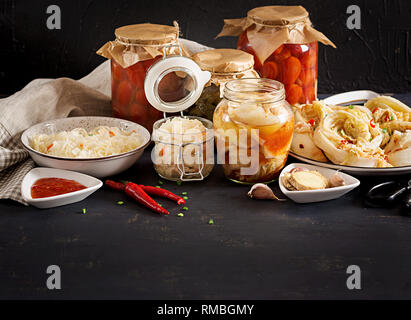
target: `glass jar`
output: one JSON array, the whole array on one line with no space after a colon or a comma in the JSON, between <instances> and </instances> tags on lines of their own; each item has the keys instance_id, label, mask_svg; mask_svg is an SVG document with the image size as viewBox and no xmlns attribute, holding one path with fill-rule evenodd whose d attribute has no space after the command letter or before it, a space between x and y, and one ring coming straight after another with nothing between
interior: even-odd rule
<instances>
[{"instance_id":1,"label":"glass jar","mask_svg":"<svg viewBox=\"0 0 411 320\"><path fill-rule=\"evenodd\" d=\"M202 70L211 72L211 79L206 85L199 99L187 112L189 115L202 117L212 121L213 115L215 109L222 99L224 87L225 83L234 79L259 77L258 73L253 69L254 61L253 56L243 51L234 49L212 49L196 53L192 57L193 61L197 63Z\"/></svg>"},{"instance_id":2,"label":"glass jar","mask_svg":"<svg viewBox=\"0 0 411 320\"><path fill-rule=\"evenodd\" d=\"M284 84L287 101L292 105L299 104L308 104L317 99L318 57L318 41L307 44L283 44L278 48L266 59L264 63L261 63L254 53L255 64L255 68L259 73L261 77L280 81ZM254 51L247 38L247 29L239 37L237 48L253 54Z\"/></svg>"},{"instance_id":3,"label":"glass jar","mask_svg":"<svg viewBox=\"0 0 411 320\"><path fill-rule=\"evenodd\" d=\"M240 79L228 82L225 87L223 99L215 110L213 121L217 147L218 163L222 163L226 177L233 181L241 183L267 183L272 181L276 178L286 162L293 134L294 120L293 114L289 104L285 100L284 86L280 82L268 79Z\"/></svg>"},{"instance_id":4,"label":"glass jar","mask_svg":"<svg viewBox=\"0 0 411 320\"><path fill-rule=\"evenodd\" d=\"M144 88L148 101L158 110L164 113L164 118L154 123L152 138L155 144L152 153L152 160L156 171L163 178L168 180L185 181L202 180L210 174L214 165L214 139L212 124L209 120L197 117L187 117L182 112L194 104L200 96L206 83L210 80L210 72L202 70L192 59L179 55L165 56L148 69L144 84ZM181 112L181 116L166 117L167 113L176 113ZM171 75L178 78L172 78L172 83L169 83ZM181 83L183 90L179 87Z\"/></svg>"},{"instance_id":5,"label":"glass jar","mask_svg":"<svg viewBox=\"0 0 411 320\"><path fill-rule=\"evenodd\" d=\"M146 71L157 59L156 58L140 62L139 62L127 68L123 68L113 59L111 59L111 63L112 79L111 83L112 91L112 109L114 117L130 120L143 126L151 132L154 122L162 118L162 113L150 105L144 93L144 82Z\"/></svg>"},{"instance_id":6,"label":"glass jar","mask_svg":"<svg viewBox=\"0 0 411 320\"><path fill-rule=\"evenodd\" d=\"M307 11L301 6L264 6L249 10L246 18L224 20L225 24L222 30L218 36L239 36L237 48L254 55L254 67L259 73L261 77L280 81L284 84L287 101L292 105L310 103L317 99L318 57L318 42L335 47L333 43L323 34L313 28Z\"/></svg>"},{"instance_id":7,"label":"glass jar","mask_svg":"<svg viewBox=\"0 0 411 320\"><path fill-rule=\"evenodd\" d=\"M145 94L144 85L146 74L149 68L165 54L173 54L177 53L178 36L179 30L178 25L170 26L151 24L146 23L121 27L115 30L116 40L108 43L101 48L97 53L111 60L111 70L112 104L113 116L133 121L143 126L151 132L154 123L162 117L162 112L153 107L148 101ZM176 74L171 72L163 82L162 90L164 99L173 99L173 96L167 97L172 91L171 95L179 93L177 89L184 90L184 85Z\"/></svg>"},{"instance_id":8,"label":"glass jar","mask_svg":"<svg viewBox=\"0 0 411 320\"><path fill-rule=\"evenodd\" d=\"M197 117L189 117L170 117L157 121L154 125L152 139L155 145L152 151L152 159L155 169L159 176L165 179L175 181L185 181L202 180L210 174L214 166L214 142L213 125L209 120Z\"/></svg>"}]
</instances>

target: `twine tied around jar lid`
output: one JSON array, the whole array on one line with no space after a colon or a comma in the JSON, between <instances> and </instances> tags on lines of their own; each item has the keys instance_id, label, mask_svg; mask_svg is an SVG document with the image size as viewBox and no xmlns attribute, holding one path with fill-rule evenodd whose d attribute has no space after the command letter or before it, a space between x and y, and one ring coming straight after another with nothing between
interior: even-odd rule
<instances>
[{"instance_id":1,"label":"twine tied around jar lid","mask_svg":"<svg viewBox=\"0 0 411 320\"><path fill-rule=\"evenodd\" d=\"M301 6L266 6L255 8L249 11L247 17L238 19L228 19L224 20L224 27L217 37L228 36L239 36L243 31L247 30L247 38L256 55L262 63L278 48L284 43L297 44L306 44L318 41L336 48L336 47L324 34L313 28L309 17L309 13Z\"/></svg>"},{"instance_id":2,"label":"twine tied around jar lid","mask_svg":"<svg viewBox=\"0 0 411 320\"><path fill-rule=\"evenodd\" d=\"M178 54L178 47L169 45L179 44L185 56L189 56L190 52L179 43L179 28L178 24L175 20L172 26L146 23L142 24L129 25L117 28L115 31L116 40L108 42L96 52L107 59L114 59L123 68L127 68L138 62L152 59L163 54L163 47L170 46L166 48L167 54Z\"/></svg>"},{"instance_id":3,"label":"twine tied around jar lid","mask_svg":"<svg viewBox=\"0 0 411 320\"><path fill-rule=\"evenodd\" d=\"M250 54L240 50L234 49L212 49L210 50L202 51L197 53L192 56L192 59L199 65L202 70L211 72L211 79L205 86L209 86L213 84L220 88L220 97L222 97L225 83L231 80L247 77L249 78L254 77L259 78L258 74L254 69L254 57Z\"/></svg>"}]
</instances>

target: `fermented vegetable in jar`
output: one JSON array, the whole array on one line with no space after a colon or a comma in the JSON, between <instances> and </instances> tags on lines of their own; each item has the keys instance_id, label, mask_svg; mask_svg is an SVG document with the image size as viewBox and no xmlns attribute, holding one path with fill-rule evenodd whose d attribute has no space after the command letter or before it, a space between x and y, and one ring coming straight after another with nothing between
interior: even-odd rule
<instances>
[{"instance_id":1,"label":"fermented vegetable in jar","mask_svg":"<svg viewBox=\"0 0 411 320\"><path fill-rule=\"evenodd\" d=\"M152 140L156 143L152 152L152 158L156 172L164 179L175 181L184 180L201 180L207 177L211 172L214 166L214 136L212 130L213 127L211 122L205 119L197 117L170 117L157 121L154 125Z\"/></svg>"},{"instance_id":2,"label":"fermented vegetable in jar","mask_svg":"<svg viewBox=\"0 0 411 320\"><path fill-rule=\"evenodd\" d=\"M270 182L278 176L279 172L284 166L287 159L293 133L294 120L292 111L289 105L285 100L285 94L284 87L280 82L268 79L241 79L228 82L224 90L224 97L216 109L214 115L214 126L217 148L218 160L223 166L226 177L236 182L249 183Z\"/></svg>"},{"instance_id":3,"label":"fermented vegetable in jar","mask_svg":"<svg viewBox=\"0 0 411 320\"><path fill-rule=\"evenodd\" d=\"M164 112L164 118L154 123L152 139L155 143L152 153L152 159L155 169L160 176L165 179L179 181L197 181L202 180L208 176L214 167L214 139L212 124L209 120L198 117L184 116L183 111L194 104L200 96L206 83L210 80L211 73L203 70L191 59L178 54L162 59L154 64L147 73L144 86L148 101L157 109ZM167 80L168 75L174 73L178 76L183 84L183 91L177 86L171 86L175 91L170 90L165 96L162 83ZM166 113L176 113L181 112L181 116L166 117Z\"/></svg>"},{"instance_id":4,"label":"fermented vegetable in jar","mask_svg":"<svg viewBox=\"0 0 411 320\"><path fill-rule=\"evenodd\" d=\"M253 69L254 60L252 55L240 50L232 49L211 49L194 54L192 58L200 67L203 70L211 72L211 79L206 85L199 99L187 112L189 115L202 117L212 121L214 111L218 104L222 99L225 82L226 83L231 80L243 78L254 78L259 77L258 73Z\"/></svg>"},{"instance_id":5,"label":"fermented vegetable in jar","mask_svg":"<svg viewBox=\"0 0 411 320\"><path fill-rule=\"evenodd\" d=\"M259 73L261 77L277 80L284 84L287 101L292 105L310 103L317 99L318 71L318 41L336 47L324 34L312 28L308 12L301 6L267 6L255 8L249 11L246 18L225 20L225 25L222 31L218 36L239 35L237 48L253 55L255 62L254 67Z\"/></svg>"},{"instance_id":6,"label":"fermented vegetable in jar","mask_svg":"<svg viewBox=\"0 0 411 320\"><path fill-rule=\"evenodd\" d=\"M178 53L180 49L177 45L182 48L183 53L187 55L184 48L179 43L178 37L179 33L179 28L176 22L171 26L152 24L147 23L120 27L115 30L116 39L107 43L97 51L97 53L111 60L112 108L114 117L122 118L133 121L142 125L151 132L154 123L162 117L162 112L151 106L146 97L144 89L144 83L147 70L165 54L174 54ZM180 93L183 96L184 84L178 76L174 73L169 73L162 82L161 94L164 99L173 100L175 95Z\"/></svg>"}]
</instances>

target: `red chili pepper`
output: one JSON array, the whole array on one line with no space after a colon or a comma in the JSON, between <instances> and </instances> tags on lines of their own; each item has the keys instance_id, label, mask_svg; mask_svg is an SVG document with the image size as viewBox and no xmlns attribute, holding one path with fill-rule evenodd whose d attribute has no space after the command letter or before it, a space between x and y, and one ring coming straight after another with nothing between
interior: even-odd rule
<instances>
[{"instance_id":1,"label":"red chili pepper","mask_svg":"<svg viewBox=\"0 0 411 320\"><path fill-rule=\"evenodd\" d=\"M126 185L120 182L116 182L111 180L106 180L105 183L105 185L115 190L120 191L124 191Z\"/></svg>"},{"instance_id":2,"label":"red chili pepper","mask_svg":"<svg viewBox=\"0 0 411 320\"><path fill-rule=\"evenodd\" d=\"M373 123L373 119L371 119L370 122L370 126L373 128L375 128L375 124Z\"/></svg>"},{"instance_id":3,"label":"red chili pepper","mask_svg":"<svg viewBox=\"0 0 411 320\"><path fill-rule=\"evenodd\" d=\"M315 120L313 119L311 119L307 122L312 126L316 125L315 124Z\"/></svg>"},{"instance_id":4,"label":"red chili pepper","mask_svg":"<svg viewBox=\"0 0 411 320\"><path fill-rule=\"evenodd\" d=\"M379 108L377 107L372 111L372 115L373 114L377 111L378 111Z\"/></svg>"},{"instance_id":5,"label":"red chili pepper","mask_svg":"<svg viewBox=\"0 0 411 320\"><path fill-rule=\"evenodd\" d=\"M49 151L49 149L53 147L53 143L51 144L47 147L47 151Z\"/></svg>"},{"instance_id":6,"label":"red chili pepper","mask_svg":"<svg viewBox=\"0 0 411 320\"><path fill-rule=\"evenodd\" d=\"M156 202L138 185L134 183L128 182L125 187L124 190L126 194L145 206L155 212L162 214L169 215L169 213L167 210L163 208Z\"/></svg>"},{"instance_id":7,"label":"red chili pepper","mask_svg":"<svg viewBox=\"0 0 411 320\"><path fill-rule=\"evenodd\" d=\"M385 121L388 122L389 121L389 117L388 113L385 117Z\"/></svg>"},{"instance_id":8,"label":"red chili pepper","mask_svg":"<svg viewBox=\"0 0 411 320\"><path fill-rule=\"evenodd\" d=\"M181 197L165 189L149 186L140 185L140 186L147 194L151 195L155 195L169 199L177 202L177 204L185 204L185 200Z\"/></svg>"},{"instance_id":9,"label":"red chili pepper","mask_svg":"<svg viewBox=\"0 0 411 320\"><path fill-rule=\"evenodd\" d=\"M347 144L349 142L346 140L341 140L342 145L343 144Z\"/></svg>"}]
</instances>

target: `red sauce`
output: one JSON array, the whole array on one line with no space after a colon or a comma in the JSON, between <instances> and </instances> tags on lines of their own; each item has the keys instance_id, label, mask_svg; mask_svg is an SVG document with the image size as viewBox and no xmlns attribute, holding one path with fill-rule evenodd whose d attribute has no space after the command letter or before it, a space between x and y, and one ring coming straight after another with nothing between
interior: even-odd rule
<instances>
[{"instance_id":1,"label":"red sauce","mask_svg":"<svg viewBox=\"0 0 411 320\"><path fill-rule=\"evenodd\" d=\"M49 197L69 193L87 188L87 187L77 182L77 181L60 178L43 178L38 180L32 185L31 190L31 195L33 199Z\"/></svg>"}]
</instances>

